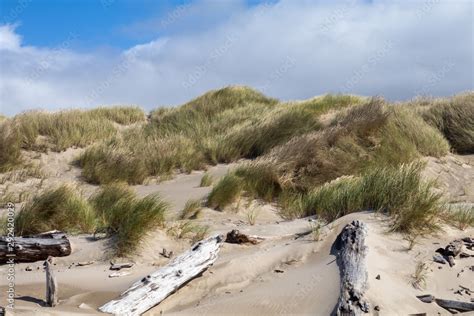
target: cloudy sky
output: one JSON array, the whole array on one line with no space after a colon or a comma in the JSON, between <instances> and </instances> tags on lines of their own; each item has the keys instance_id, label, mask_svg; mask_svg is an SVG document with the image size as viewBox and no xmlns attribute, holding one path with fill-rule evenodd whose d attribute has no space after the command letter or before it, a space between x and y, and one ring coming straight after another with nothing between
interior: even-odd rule
<instances>
[{"instance_id":1,"label":"cloudy sky","mask_svg":"<svg viewBox=\"0 0 474 316\"><path fill-rule=\"evenodd\" d=\"M160 106L178 105L207 91L229 85L249 85L279 99L302 99L326 93L349 93L365 95L380 95L391 100L409 99L416 95L443 96L474 89L473 36L473 0L407 0L403 1L375 0L314 1L284 0L279 1L209 0L182 1L80 0L2 0L0 4L0 113L11 115L30 109L57 109L122 104L137 104L148 110Z\"/></svg>"}]
</instances>

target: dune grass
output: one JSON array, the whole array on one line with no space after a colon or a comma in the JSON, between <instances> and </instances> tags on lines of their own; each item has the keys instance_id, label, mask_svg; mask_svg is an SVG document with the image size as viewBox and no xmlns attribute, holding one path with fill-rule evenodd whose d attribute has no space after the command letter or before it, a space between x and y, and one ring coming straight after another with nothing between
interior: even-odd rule
<instances>
[{"instance_id":1,"label":"dune grass","mask_svg":"<svg viewBox=\"0 0 474 316\"><path fill-rule=\"evenodd\" d=\"M472 100L468 103L459 103L455 102L448 105L438 106L433 107L426 116L428 120L434 123L445 136L451 144L454 150L463 154L470 154L474 153L474 100Z\"/></svg>"},{"instance_id":2,"label":"dune grass","mask_svg":"<svg viewBox=\"0 0 474 316\"><path fill-rule=\"evenodd\" d=\"M415 111L402 108L393 109L389 107L380 99L370 99L364 103L350 108L336 116L330 124L322 129L296 136L284 144L277 146L252 162L243 164L235 171L235 175L242 179L243 188L248 195L269 201L278 197L281 192L291 190L298 192L307 192L313 188L345 175L358 175L367 170L383 166L390 166L394 167L414 161L422 156L431 155L439 157L448 153L449 145L439 132L416 116Z\"/></svg>"},{"instance_id":3,"label":"dune grass","mask_svg":"<svg viewBox=\"0 0 474 316\"><path fill-rule=\"evenodd\" d=\"M353 212L368 210L379 212L389 215L393 219L391 227L393 231L408 233L422 233L434 231L438 226L438 218L440 207L440 196L432 192L433 183L422 182L420 174L423 165L417 162L395 166L372 166L361 171L360 175L340 177L334 180L312 188L306 186L304 191L292 186L285 186L283 179L275 174L266 177L260 175L269 171L251 172L260 166L254 163L239 169L228 175L215 186L209 197L208 206L222 209L235 201L244 193L252 198L265 198L276 201L281 207L283 217L290 218L313 215L330 222L338 218Z\"/></svg>"},{"instance_id":4,"label":"dune grass","mask_svg":"<svg viewBox=\"0 0 474 316\"><path fill-rule=\"evenodd\" d=\"M453 150L462 153L472 153L474 145L473 109L474 94L469 93L444 99L414 101L394 106L388 104L382 100L340 95L327 95L299 102L280 102L249 88L235 86L211 91L177 108L164 108L153 111L148 122L142 110L136 107L101 108L85 111L74 110L49 113L36 111L24 113L3 121L0 139L0 149L6 149L9 153L0 155L0 170L7 170L22 163L20 150L52 150L59 151L72 147L83 147L96 143L79 159L86 181L101 184L124 180L130 184L143 183L148 176L168 176L177 170L187 172L221 162L228 163L244 158L254 158L266 156L273 152L280 160L290 158L297 164L300 157L309 156L314 160L310 165L322 164L316 169L307 167L300 179L307 185L319 185L352 170L357 173L366 166L362 162L393 165L410 162L420 156L442 156L449 151L448 141ZM116 124L135 125L117 133ZM335 114L332 122L327 123L329 112ZM342 159L349 159L343 164L331 163ZM298 148L302 148L302 154L291 153ZM329 170L315 176L313 172Z\"/></svg>"},{"instance_id":5,"label":"dune grass","mask_svg":"<svg viewBox=\"0 0 474 316\"><path fill-rule=\"evenodd\" d=\"M246 215L247 223L252 226L256 224L257 220L258 217L260 213L260 209L256 207L250 207L252 208L248 208Z\"/></svg>"},{"instance_id":6,"label":"dune grass","mask_svg":"<svg viewBox=\"0 0 474 316\"><path fill-rule=\"evenodd\" d=\"M70 233L91 233L95 231L105 231L113 237L115 254L119 256L129 255L138 249L141 241L149 231L164 224L164 214L169 206L156 195L150 195L143 198L138 198L133 190L124 183L114 183L103 187L88 200L79 195L74 187L64 185L44 192L34 197L23 206L15 219L15 226L16 234L20 235L33 234L51 230L60 230Z\"/></svg>"},{"instance_id":7,"label":"dune grass","mask_svg":"<svg viewBox=\"0 0 474 316\"><path fill-rule=\"evenodd\" d=\"M430 229L435 229L430 224L437 212L439 197L431 194L429 190L431 184L422 184L419 174L421 166L413 162L425 155L441 156L447 153L449 149L448 143L437 130L423 121L414 110L403 108L389 108L382 99L369 99L364 103L347 109L335 116L332 122L322 129L294 137L283 145L277 146L266 154L253 161L242 164L230 174L215 185L209 197L209 206L221 209L237 200L241 194L254 198L279 202L284 217L291 218L317 214L328 222L352 212L370 209L387 213L394 218L393 229L399 231L409 231L414 227L410 222L424 225Z\"/></svg>"},{"instance_id":8,"label":"dune grass","mask_svg":"<svg viewBox=\"0 0 474 316\"><path fill-rule=\"evenodd\" d=\"M12 169L16 166L21 164L22 160L21 156L19 139L18 132L9 124L0 122L0 172L2 173L8 171Z\"/></svg>"},{"instance_id":9,"label":"dune grass","mask_svg":"<svg viewBox=\"0 0 474 316\"><path fill-rule=\"evenodd\" d=\"M136 196L135 192L128 186L126 184L117 182L103 187L96 193L90 197L89 201L95 212L97 220L96 225L96 229L100 231L105 229L110 231L112 233L116 233L122 222L126 216L126 210L121 210L116 208L117 204L121 202L127 202L134 200Z\"/></svg>"},{"instance_id":10,"label":"dune grass","mask_svg":"<svg viewBox=\"0 0 474 316\"><path fill-rule=\"evenodd\" d=\"M427 263L420 261L418 261L415 268L415 272L411 275L411 283L414 288L420 290L424 289L426 286L427 276L428 278L429 267Z\"/></svg>"},{"instance_id":11,"label":"dune grass","mask_svg":"<svg viewBox=\"0 0 474 316\"><path fill-rule=\"evenodd\" d=\"M111 121L91 114L91 112L76 110L70 110L53 113L41 112L36 111L23 113L13 118L11 122L15 123L19 132L21 147L30 150L45 150L62 151L70 147L83 147L97 140L107 138L111 136L115 133L115 129ZM43 138L37 139L41 136Z\"/></svg>"},{"instance_id":12,"label":"dune grass","mask_svg":"<svg viewBox=\"0 0 474 316\"><path fill-rule=\"evenodd\" d=\"M21 235L34 234L57 229L60 230L73 233L86 232L92 232L95 225L95 220L93 211L87 201L78 194L76 188L67 185L63 185L56 188L45 191L24 204L15 219L15 229L17 235Z\"/></svg>"},{"instance_id":13,"label":"dune grass","mask_svg":"<svg viewBox=\"0 0 474 316\"><path fill-rule=\"evenodd\" d=\"M101 108L90 110L68 110L55 112L31 111L0 121L0 147L2 154L0 154L0 173L21 166L22 162L21 155L21 150L48 151L46 150L61 151L71 147L84 147L98 141L107 139L118 133L114 123L126 125L145 121L145 113L137 107L117 107L113 108Z\"/></svg>"},{"instance_id":14,"label":"dune grass","mask_svg":"<svg viewBox=\"0 0 474 316\"><path fill-rule=\"evenodd\" d=\"M407 103L406 105L417 110L425 121L439 130L449 142L453 150L461 154L470 154L474 153L474 92L470 92L447 98L432 99L428 98L417 98Z\"/></svg>"},{"instance_id":15,"label":"dune grass","mask_svg":"<svg viewBox=\"0 0 474 316\"><path fill-rule=\"evenodd\" d=\"M209 226L200 225L187 220L175 223L168 228L167 233L177 239L182 239L186 238L190 239L192 245L193 244L203 239L208 235L209 231Z\"/></svg>"},{"instance_id":16,"label":"dune grass","mask_svg":"<svg viewBox=\"0 0 474 316\"><path fill-rule=\"evenodd\" d=\"M399 168L387 167L374 168L358 177L342 178L326 184L308 193L305 198L304 203L305 215L316 215L330 222L349 213L366 210L370 210L384 213L393 217L392 230L402 232L423 231L430 232L436 230L438 226L438 217L440 209L440 196L431 191L432 183L424 183L420 178L421 164L414 163L407 165L403 165Z\"/></svg>"},{"instance_id":17,"label":"dune grass","mask_svg":"<svg viewBox=\"0 0 474 316\"><path fill-rule=\"evenodd\" d=\"M403 148L407 151L410 151L413 156L419 155L424 156L440 157L446 155L449 151L450 147L448 142L444 137L439 130L425 122L421 116L417 114L415 110L409 108L396 106L389 109L389 121L384 132L394 138L398 138L401 142L405 142L405 145L397 146L399 148Z\"/></svg>"},{"instance_id":18,"label":"dune grass","mask_svg":"<svg viewBox=\"0 0 474 316\"><path fill-rule=\"evenodd\" d=\"M202 209L202 205L201 200L197 199L192 199L187 201L183 209L180 214L180 219L192 219L197 218L201 209Z\"/></svg>"},{"instance_id":19,"label":"dune grass","mask_svg":"<svg viewBox=\"0 0 474 316\"><path fill-rule=\"evenodd\" d=\"M469 227L474 227L474 206L467 204L453 204L451 205L447 205L445 211L442 216L447 222L461 230L465 230Z\"/></svg>"},{"instance_id":20,"label":"dune grass","mask_svg":"<svg viewBox=\"0 0 474 316\"><path fill-rule=\"evenodd\" d=\"M283 144L292 138L321 128L318 116L334 108L342 108L361 102L359 98L346 96L326 96L313 99L307 102L281 103L249 88L243 87L228 87L223 89L212 91L177 108L155 110L151 115L150 123L126 131L87 150L79 160L87 180L94 183L106 183L117 180L126 181L131 184L142 183L147 176L169 175L176 170L187 172L220 162L231 162L243 158L254 158L269 152L273 147ZM140 172L129 174L115 174L119 163L138 168Z\"/></svg>"},{"instance_id":21,"label":"dune grass","mask_svg":"<svg viewBox=\"0 0 474 316\"><path fill-rule=\"evenodd\" d=\"M213 188L208 197L207 206L221 210L226 206L236 201L239 197L243 189L242 184L241 178L231 173L224 176Z\"/></svg>"},{"instance_id":22,"label":"dune grass","mask_svg":"<svg viewBox=\"0 0 474 316\"><path fill-rule=\"evenodd\" d=\"M200 183L200 187L206 187L211 186L213 182L213 176L206 172L201 179Z\"/></svg>"},{"instance_id":23,"label":"dune grass","mask_svg":"<svg viewBox=\"0 0 474 316\"><path fill-rule=\"evenodd\" d=\"M96 184L106 184L118 181L128 182L130 184L138 184L143 182L147 176L145 160L132 155L131 152L120 147L120 139L112 139L102 144L93 146L88 149L78 158L77 162L78 166L82 168L82 175L89 183Z\"/></svg>"},{"instance_id":24,"label":"dune grass","mask_svg":"<svg viewBox=\"0 0 474 316\"><path fill-rule=\"evenodd\" d=\"M121 256L125 256L131 254L139 248L140 242L146 235L150 231L164 224L164 215L167 210L168 206L158 195L150 195L143 198L138 198L135 193L126 184L114 183L103 187L99 192L92 196L90 202L95 210L101 230L106 229L115 237L115 243L116 255Z\"/></svg>"},{"instance_id":25,"label":"dune grass","mask_svg":"<svg viewBox=\"0 0 474 316\"><path fill-rule=\"evenodd\" d=\"M94 109L88 111L88 115L92 117L101 118L123 125L128 125L136 123L144 122L146 118L145 114L141 108L137 106L117 106L115 107L102 107Z\"/></svg>"}]
</instances>

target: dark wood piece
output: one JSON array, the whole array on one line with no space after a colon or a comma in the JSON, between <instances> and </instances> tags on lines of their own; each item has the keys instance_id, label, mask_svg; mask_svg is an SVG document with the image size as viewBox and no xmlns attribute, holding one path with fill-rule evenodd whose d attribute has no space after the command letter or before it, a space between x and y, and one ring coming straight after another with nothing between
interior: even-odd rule
<instances>
[{"instance_id":1,"label":"dark wood piece","mask_svg":"<svg viewBox=\"0 0 474 316\"><path fill-rule=\"evenodd\" d=\"M228 232L226 236L225 242L230 243L238 244L247 243L255 244L259 243L262 239L260 239L257 237L246 235L242 233L239 232L239 230L233 230L229 232Z\"/></svg>"},{"instance_id":2,"label":"dark wood piece","mask_svg":"<svg viewBox=\"0 0 474 316\"><path fill-rule=\"evenodd\" d=\"M435 299L435 302L440 306L446 309L452 309L463 312L474 311L474 303L468 302L463 302L451 300L441 299Z\"/></svg>"},{"instance_id":3,"label":"dark wood piece","mask_svg":"<svg viewBox=\"0 0 474 316\"><path fill-rule=\"evenodd\" d=\"M19 237L14 237L13 242L14 246L13 251L14 257L9 257L12 253L9 248L9 243L8 238L4 236L0 236L0 263L6 263L10 258L14 258L15 262L32 262L46 260L49 256L56 257L61 257L71 255L71 245L65 233L58 231L52 231L36 235Z\"/></svg>"}]
</instances>

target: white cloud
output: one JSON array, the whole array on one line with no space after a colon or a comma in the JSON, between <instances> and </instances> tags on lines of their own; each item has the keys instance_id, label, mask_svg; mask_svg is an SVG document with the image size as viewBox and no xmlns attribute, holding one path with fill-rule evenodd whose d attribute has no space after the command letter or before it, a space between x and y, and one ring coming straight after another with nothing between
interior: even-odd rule
<instances>
[{"instance_id":1,"label":"white cloud","mask_svg":"<svg viewBox=\"0 0 474 316\"><path fill-rule=\"evenodd\" d=\"M473 5L471 1L445 1L437 0L396 2L379 0L370 4L355 0L339 1L297 1L283 0L277 3L263 5L246 9L235 5L214 10L215 14L225 11L226 19L215 19L215 24L200 28L199 12L206 12L205 7L213 5L210 1L199 2L186 9L193 14L174 15L166 25L167 29L180 25L168 35L120 52L75 52L67 45L54 49L25 46L21 44L21 37L11 25L0 27L0 96L1 112L11 115L27 109L40 107L52 109L110 104L137 104L149 109L162 105L172 105L184 102L208 90L232 84L243 84L263 89L268 95L284 99L301 99L328 92L348 92L367 95L382 95L391 99L407 99L418 93L437 95L448 95L473 88L473 34L472 23Z\"/></svg>"},{"instance_id":2,"label":"white cloud","mask_svg":"<svg viewBox=\"0 0 474 316\"><path fill-rule=\"evenodd\" d=\"M6 25L0 26L0 51L3 50L16 50L20 48L21 38L18 34L15 33L15 29L16 27L17 26L8 24Z\"/></svg>"}]
</instances>

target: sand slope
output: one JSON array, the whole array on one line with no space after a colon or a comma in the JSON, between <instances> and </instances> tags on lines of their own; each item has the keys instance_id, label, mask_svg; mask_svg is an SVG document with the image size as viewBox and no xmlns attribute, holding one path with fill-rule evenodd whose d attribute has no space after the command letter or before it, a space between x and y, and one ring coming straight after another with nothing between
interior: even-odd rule
<instances>
[{"instance_id":1,"label":"sand slope","mask_svg":"<svg viewBox=\"0 0 474 316\"><path fill-rule=\"evenodd\" d=\"M293 314L310 315L328 315L335 306L339 292L339 269L330 248L344 225L355 219L362 219L367 223L369 230L367 243L369 247L369 285L368 296L373 307L378 304L385 315L406 315L412 313L426 312L430 315L447 314L445 310L434 304L425 304L416 299L416 295L429 293L441 298L470 300L453 292L461 285L474 289L474 272L465 268L474 264L474 258L460 259L454 268L444 265L441 270L431 259L435 249L460 236L473 235L473 229L463 232L447 227L441 235L423 239L412 251L407 251L407 242L399 235L386 233L386 218L367 213L355 213L339 219L326 228L321 241L315 242L308 236L301 238L289 237L287 228L283 233L277 229L273 236L267 235L267 240L255 246L224 244L219 258L213 267L148 312L147 315L158 315L162 313L176 315L281 315ZM157 269L151 261L138 263L131 276L109 279L108 263L96 252L97 262L90 266L67 268L83 251L92 252L83 247L97 249L100 245L87 243L81 247L81 237L74 237L75 249L81 249L75 254L60 261L57 266L57 274L60 285L61 304L53 309L41 307L44 290L44 274L40 269L29 272L23 271L27 264L19 264L17 276L17 315L47 314L61 315L74 314L94 314L97 307L119 294L136 280ZM427 278L426 289L418 290L411 286L410 275L414 272L416 263L421 260L427 262L430 268ZM270 226L288 224L294 234L307 230L308 225L307 218L290 222L268 223L244 228L250 233L262 233ZM163 233L160 239L155 236L155 245L166 244L183 250L188 246L180 241L173 241ZM164 259L156 265L165 264L168 259ZM5 284L2 280L1 291L5 291ZM34 268L40 264L28 264ZM380 274L381 280L374 278Z\"/></svg>"},{"instance_id":2,"label":"sand slope","mask_svg":"<svg viewBox=\"0 0 474 316\"><path fill-rule=\"evenodd\" d=\"M233 229L265 237L265 241L257 245L242 245L224 244L215 265L150 311L146 315L170 314L175 315L328 315L334 309L339 293L339 269L330 248L343 226L355 219L361 219L368 224L369 297L372 307L380 305L382 315L402 315L425 312L429 315L447 315L446 311L434 304L425 304L416 299L416 295L432 294L438 297L468 301L470 297L454 294L460 284L474 290L474 271L467 268L474 265L474 257L458 260L456 267L442 266L431 261L434 250L459 237L474 236L474 229L463 231L444 226L441 233L420 240L413 250L407 251L407 243L400 234L387 234L387 218L369 213L353 213L325 226L321 241L313 241L310 234L297 239L296 235L310 230L309 219L285 221L279 216L274 206L256 203L251 206L259 209L256 225L249 225L246 216L247 201L242 201L239 209L220 212L205 208L195 223L209 227L209 233L225 233ZM109 278L109 240L94 241L87 235L71 237L73 252L71 256L58 259L55 269L59 284L60 305L54 308L42 307L45 289L42 263L18 264L16 268L16 315L95 315L98 307L123 292L135 281L166 264L169 260L158 253L164 248L179 253L190 247L190 240L177 239L162 231L157 231L147 235L137 256L131 258L135 263L130 275L118 278ZM449 156L443 160L428 159L426 176L449 184L440 186L451 201L473 202L472 180L474 176L470 157ZM168 218L173 221L188 199L204 198L211 188L199 188L199 182L204 172L194 172L157 184L134 186L140 196L158 192L173 206ZM73 152L66 152L67 159L60 155L48 158L54 169L62 170L50 181L79 181L77 169L65 169L64 164L71 159ZM411 284L411 277L419 260L429 265L425 289L415 289ZM218 165L208 171L217 178L225 174L232 166ZM0 291L5 294L7 278L1 277ZM74 264L86 261L95 261L91 265L79 267ZM95 186L85 186L92 193ZM6 267L1 266L0 270L3 276ZM2 294L0 304L6 305ZM24 271L29 265L34 271Z\"/></svg>"}]
</instances>

